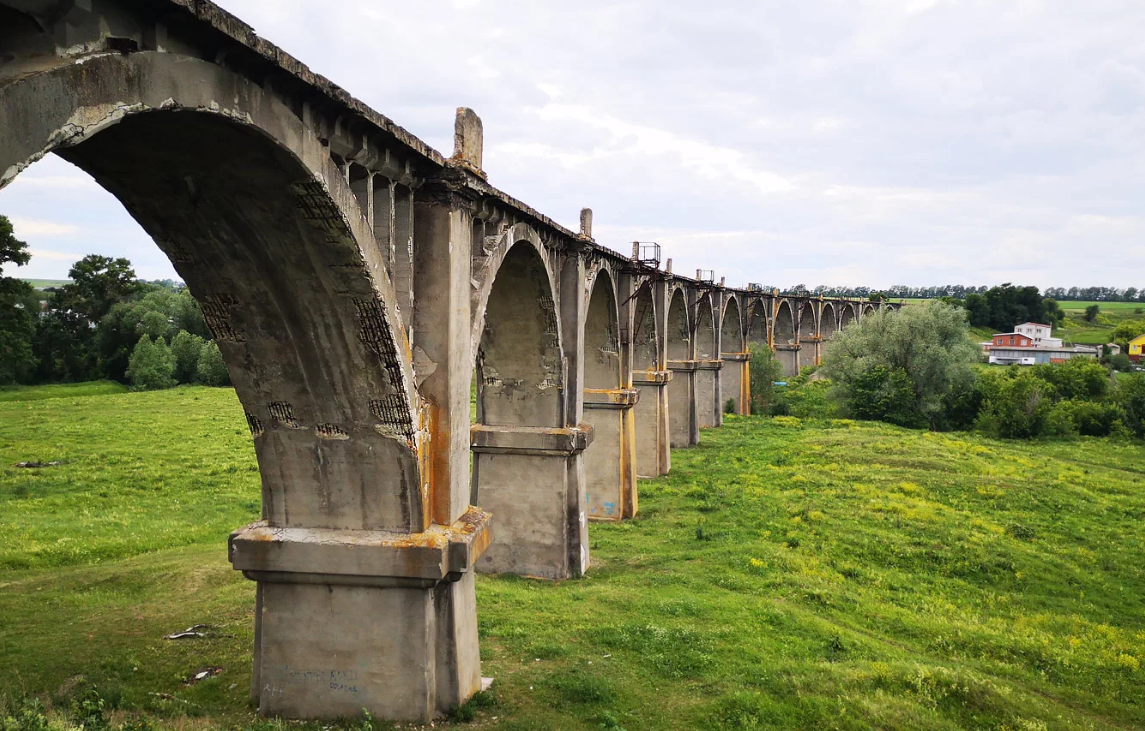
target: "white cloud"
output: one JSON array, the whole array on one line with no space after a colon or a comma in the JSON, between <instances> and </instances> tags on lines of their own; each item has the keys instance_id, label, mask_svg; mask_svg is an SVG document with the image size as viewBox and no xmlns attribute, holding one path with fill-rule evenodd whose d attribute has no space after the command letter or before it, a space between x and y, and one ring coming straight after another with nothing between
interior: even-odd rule
<instances>
[{"instance_id":1,"label":"white cloud","mask_svg":"<svg viewBox=\"0 0 1145 731\"><path fill-rule=\"evenodd\" d=\"M12 216L11 221L15 231L18 231L20 236L42 237L68 235L76 233L79 229L75 225L44 220L35 220Z\"/></svg>"},{"instance_id":2,"label":"white cloud","mask_svg":"<svg viewBox=\"0 0 1145 731\"><path fill-rule=\"evenodd\" d=\"M1140 206L1140 184L1145 168L1145 5L1137 0L1010 0L886 0L698 4L676 0L586 0L576 3L456 0L447 4L354 0L320 4L315 0L223 0L223 4L267 37L448 155L455 107L471 106L483 117L489 181L573 229L580 206L594 208L598 241L626 253L632 240L659 240L678 271L713 268L733 282L854 284L1023 282L1047 286L1093 283L1145 287L1145 215ZM43 162L0 193L0 213L77 229L33 245L44 250L126 254L150 273L169 267L153 244L131 232L123 209L82 173Z\"/></svg>"}]
</instances>

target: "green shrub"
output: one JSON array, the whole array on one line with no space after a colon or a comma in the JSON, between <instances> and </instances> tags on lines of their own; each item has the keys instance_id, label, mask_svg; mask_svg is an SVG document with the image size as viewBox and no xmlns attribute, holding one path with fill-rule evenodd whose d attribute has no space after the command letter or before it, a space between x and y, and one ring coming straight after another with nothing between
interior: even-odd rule
<instances>
[{"instance_id":1,"label":"green shrub","mask_svg":"<svg viewBox=\"0 0 1145 731\"><path fill-rule=\"evenodd\" d=\"M207 341L202 345L197 366L197 380L204 385L220 387L231 385L230 376L216 341Z\"/></svg>"},{"instance_id":2,"label":"green shrub","mask_svg":"<svg viewBox=\"0 0 1145 731\"><path fill-rule=\"evenodd\" d=\"M1134 366L1126 353L1120 353L1110 357L1109 362L1111 367L1120 372L1130 372Z\"/></svg>"},{"instance_id":3,"label":"green shrub","mask_svg":"<svg viewBox=\"0 0 1145 731\"><path fill-rule=\"evenodd\" d=\"M1044 435L1047 430L1047 421L1054 404L1052 387L1028 370L1012 370L1020 367L1013 366L1000 374L982 377L983 407L977 423L979 428L992 436L1026 439Z\"/></svg>"},{"instance_id":4,"label":"green shrub","mask_svg":"<svg viewBox=\"0 0 1145 731\"><path fill-rule=\"evenodd\" d=\"M1034 376L1053 386L1055 394L1062 399L1102 399L1109 395L1109 374L1107 369L1095 360L1087 358L1075 358L1060 364L1046 364L1032 367L1031 372Z\"/></svg>"},{"instance_id":5,"label":"green shrub","mask_svg":"<svg viewBox=\"0 0 1145 731\"><path fill-rule=\"evenodd\" d=\"M950 390L943 395L941 410L932 421L932 426L938 430L949 430L964 431L972 429L983 405L983 396L977 378L962 380L953 384Z\"/></svg>"},{"instance_id":6,"label":"green shrub","mask_svg":"<svg viewBox=\"0 0 1145 731\"><path fill-rule=\"evenodd\" d=\"M173 387L176 383L174 377L175 357L162 337L154 341L145 334L135 346L130 357L127 375L134 390L155 390Z\"/></svg>"},{"instance_id":7,"label":"green shrub","mask_svg":"<svg viewBox=\"0 0 1145 731\"><path fill-rule=\"evenodd\" d=\"M775 398L774 382L778 380L780 372L780 367L770 348L764 345L750 347L749 373L750 389L750 414L763 415L771 413Z\"/></svg>"},{"instance_id":8,"label":"green shrub","mask_svg":"<svg viewBox=\"0 0 1145 731\"><path fill-rule=\"evenodd\" d=\"M1139 374L1134 374L1120 381L1117 385L1114 395L1114 400L1122 410L1124 426L1138 438L1145 438L1145 375Z\"/></svg>"},{"instance_id":9,"label":"green shrub","mask_svg":"<svg viewBox=\"0 0 1145 731\"><path fill-rule=\"evenodd\" d=\"M925 422L917 407L910 376L903 369L891 369L882 365L875 366L856 375L846 393L845 408L850 414L859 419L882 421L908 427L925 427Z\"/></svg>"}]
</instances>

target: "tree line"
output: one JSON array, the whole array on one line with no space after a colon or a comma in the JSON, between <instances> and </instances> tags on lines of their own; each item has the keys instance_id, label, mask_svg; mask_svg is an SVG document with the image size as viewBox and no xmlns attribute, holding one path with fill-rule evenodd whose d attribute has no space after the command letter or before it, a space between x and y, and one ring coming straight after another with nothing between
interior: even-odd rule
<instances>
[{"instance_id":1,"label":"tree line","mask_svg":"<svg viewBox=\"0 0 1145 731\"><path fill-rule=\"evenodd\" d=\"M9 218L0 215L0 384L27 384L108 379L130 384L135 389L159 389L190 382L221 387L230 384L229 375L197 302L183 286L170 281L147 282L137 277L128 259L87 255L69 270L70 283L40 292L21 279L4 275L5 264L26 265L31 259L26 243L18 239Z\"/></svg>"},{"instance_id":2,"label":"tree line","mask_svg":"<svg viewBox=\"0 0 1145 731\"><path fill-rule=\"evenodd\" d=\"M834 286L821 285L811 288L799 283L793 287L780 290L786 292L807 292L813 295L856 298L869 298L873 295L882 295L889 299L932 299L951 298L961 300L973 294L984 295L990 290L989 286L944 285L926 286L896 285L882 290L868 287ZM1060 301L1135 302L1145 303L1145 288L1085 287L1048 287L1043 292L1043 296Z\"/></svg>"}]
</instances>

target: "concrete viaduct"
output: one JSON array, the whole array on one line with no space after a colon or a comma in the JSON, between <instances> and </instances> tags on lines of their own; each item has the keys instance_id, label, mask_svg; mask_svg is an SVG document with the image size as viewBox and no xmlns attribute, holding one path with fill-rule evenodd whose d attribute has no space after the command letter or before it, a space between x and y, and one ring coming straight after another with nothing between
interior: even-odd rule
<instances>
[{"instance_id":1,"label":"concrete viaduct","mask_svg":"<svg viewBox=\"0 0 1145 731\"><path fill-rule=\"evenodd\" d=\"M251 28L207 0L0 0L0 188L50 151L78 165L118 198L166 254L200 304L227 362L252 435L262 479L262 520L231 535L230 559L257 587L252 691L263 714L328 719L368 711L381 718L425 721L466 700L480 685L474 570L512 573L554 579L580 576L589 566L588 518L624 519L637 513L637 477L667 474L671 449L697 444L702 427L720 426L726 400L744 414L749 397L748 348L772 346L788 374L820 360L823 340L876 305L726 287L711 276L684 277L640 243L622 254L594 243L590 210L573 232L490 185L482 169L482 123L469 109L458 110L453 156L445 157L254 33ZM471 386L476 383L476 421L471 421Z\"/></svg>"}]
</instances>

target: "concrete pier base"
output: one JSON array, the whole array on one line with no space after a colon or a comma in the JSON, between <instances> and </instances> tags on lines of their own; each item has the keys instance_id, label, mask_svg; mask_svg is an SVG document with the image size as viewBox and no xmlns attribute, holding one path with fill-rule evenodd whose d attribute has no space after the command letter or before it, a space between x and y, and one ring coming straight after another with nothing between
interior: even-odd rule
<instances>
[{"instance_id":1,"label":"concrete pier base","mask_svg":"<svg viewBox=\"0 0 1145 731\"><path fill-rule=\"evenodd\" d=\"M550 428L474 425L471 430L474 478L478 500L483 508L497 515L497 535L476 566L478 570L487 573L509 573L547 579L564 579L582 575L588 564L587 514L585 508L586 474L582 456L593 439L592 425L584 424L574 428Z\"/></svg>"},{"instance_id":2,"label":"concrete pier base","mask_svg":"<svg viewBox=\"0 0 1145 731\"><path fill-rule=\"evenodd\" d=\"M634 409L636 437L636 464L639 477L650 478L667 474L670 466L670 448L668 426L668 385L673 373L667 370L661 371L634 371L632 381L641 395Z\"/></svg>"},{"instance_id":3,"label":"concrete pier base","mask_svg":"<svg viewBox=\"0 0 1145 731\"><path fill-rule=\"evenodd\" d=\"M750 353L743 353L725 353L721 356L725 363L724 367L721 373L721 390L724 401L734 400L735 406L733 413L747 416L750 412L750 376L749 369Z\"/></svg>"},{"instance_id":4,"label":"concrete pier base","mask_svg":"<svg viewBox=\"0 0 1145 731\"><path fill-rule=\"evenodd\" d=\"M668 387L670 438L670 447L676 449L687 448L699 443L699 433L696 404L696 374L697 362L693 360L671 360L668 368L673 374Z\"/></svg>"},{"instance_id":5,"label":"concrete pier base","mask_svg":"<svg viewBox=\"0 0 1145 731\"><path fill-rule=\"evenodd\" d=\"M723 364L723 360L697 360L695 373L696 385L696 416L698 428L712 428L722 425L722 410L720 381L721 371Z\"/></svg>"},{"instance_id":6,"label":"concrete pier base","mask_svg":"<svg viewBox=\"0 0 1145 731\"><path fill-rule=\"evenodd\" d=\"M271 527L264 520L233 532L228 546L233 567L258 583L252 691L261 715L297 718L356 717L364 710L377 717L428 721L454 707L480 689L480 665L477 639L473 565L489 542L489 514L472 507L459 521L449 527L433 526L423 533Z\"/></svg>"},{"instance_id":7,"label":"concrete pier base","mask_svg":"<svg viewBox=\"0 0 1145 731\"><path fill-rule=\"evenodd\" d=\"M800 347L797 345L777 345L775 348L775 355L781 367L782 374L787 377L792 377L799 374L799 355Z\"/></svg>"},{"instance_id":8,"label":"concrete pier base","mask_svg":"<svg viewBox=\"0 0 1145 731\"><path fill-rule=\"evenodd\" d=\"M585 452L586 474L586 511L589 519L617 520L634 516L636 508L636 489L634 468L635 450L632 411L638 402L639 392L634 389L601 390L585 389L583 409L585 422L593 427L593 440Z\"/></svg>"}]
</instances>

